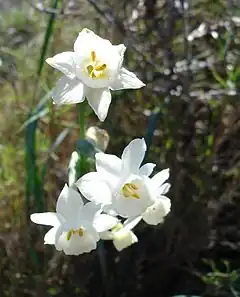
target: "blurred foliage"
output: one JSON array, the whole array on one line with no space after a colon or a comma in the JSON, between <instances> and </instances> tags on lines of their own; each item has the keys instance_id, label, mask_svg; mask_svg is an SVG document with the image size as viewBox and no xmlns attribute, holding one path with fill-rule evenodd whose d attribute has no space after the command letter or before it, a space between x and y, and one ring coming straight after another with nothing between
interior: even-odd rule
<instances>
[{"instance_id":1,"label":"blurred foliage","mask_svg":"<svg viewBox=\"0 0 240 297\"><path fill-rule=\"evenodd\" d=\"M136 136L145 137L149 146L147 160L157 163L157 170L170 166L172 187L169 196L172 201L172 211L163 225L152 229L141 225L136 229L141 242L118 254L107 241L104 249L109 296L170 296L182 294L188 296L239 296L240 238L240 137L240 107L239 103L240 81L240 9L238 1L184 0L137 0L127 1L105 0L51 0L40 1L25 1L5 11L1 10L0 21L0 161L0 296L22 297L29 296L105 296L98 259L95 252L79 257L67 257L43 244L43 232L29 224L28 213L44 207L49 210L53 209L62 185L67 181L68 167L72 152L76 150L80 155L92 149L91 144L80 140L77 122L79 110L74 106L55 107L48 97L60 74L42 63L44 59L62 51L72 50L72 45L81 28L88 27L115 43L123 43L128 47L124 64L148 85L140 90L114 92L108 118L101 124L86 105L86 127L94 125L107 130L110 136L108 152L120 154L125 145ZM26 202L26 191L24 185L29 182L34 188ZM28 168L25 172L25 160Z\"/></svg>"}]
</instances>

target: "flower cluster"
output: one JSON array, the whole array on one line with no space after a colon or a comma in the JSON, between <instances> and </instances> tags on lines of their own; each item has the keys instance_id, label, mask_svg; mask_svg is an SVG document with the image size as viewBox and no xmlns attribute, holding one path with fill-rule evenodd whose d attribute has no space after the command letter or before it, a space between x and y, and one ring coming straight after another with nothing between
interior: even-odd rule
<instances>
[{"instance_id":1,"label":"flower cluster","mask_svg":"<svg viewBox=\"0 0 240 297\"><path fill-rule=\"evenodd\" d=\"M57 250L62 250L68 255L78 255L85 252L89 252L96 248L96 244L99 239L112 240L115 247L119 251L138 241L137 237L131 230L143 219L147 224L154 225L161 223L170 210L171 204L169 199L164 194L170 189L170 184L165 182L169 176L169 170L165 169L155 175L151 179L150 176L156 164L148 163L140 167L146 151L146 145L144 139L134 139L124 150L121 159L114 155L99 153L96 154L96 168L97 172L91 172L84 175L70 187L65 185L57 201L56 212L36 213L31 215L31 220L38 224L53 226L46 234L44 238L45 244L54 244ZM85 204L83 202L82 196L90 201ZM126 219L122 225L120 218Z\"/></svg>"},{"instance_id":2,"label":"flower cluster","mask_svg":"<svg viewBox=\"0 0 240 297\"><path fill-rule=\"evenodd\" d=\"M44 244L55 245L56 249L68 255L77 255L95 250L99 240L111 240L118 252L138 241L138 239L132 230L141 220L150 225L156 225L162 223L165 217L170 212L171 202L165 195L170 188L170 184L166 182L169 177L169 170L165 169L151 177L155 164L151 163L142 164L147 148L144 139L137 138L131 141L123 151L121 158L114 155L99 152L95 154L96 172L90 172L82 176L79 180L75 181L74 178L77 153L73 152L70 169L69 184L65 185L58 198L55 212L35 213L31 215L31 220L35 223L52 227L46 234L44 238ZM63 72L65 76L60 79L53 93L53 100L58 104L64 104L82 102L86 96L89 103L102 122L106 117L111 99L110 90L129 88L139 88L145 85L133 73L122 67L125 45L114 46L107 40L101 38L88 29L84 29L80 33L74 45L74 52L67 52L59 54L47 60L50 65Z\"/></svg>"}]
</instances>

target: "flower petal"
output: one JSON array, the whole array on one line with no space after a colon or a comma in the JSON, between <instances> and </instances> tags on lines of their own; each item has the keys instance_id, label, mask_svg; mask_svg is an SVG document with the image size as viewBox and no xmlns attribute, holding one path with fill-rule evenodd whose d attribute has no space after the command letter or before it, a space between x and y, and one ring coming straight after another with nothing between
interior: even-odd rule
<instances>
[{"instance_id":1,"label":"flower petal","mask_svg":"<svg viewBox=\"0 0 240 297\"><path fill-rule=\"evenodd\" d=\"M112 195L107 183L103 180L101 174L97 172L91 172L87 174L86 174L79 179L75 184L78 188L84 197L93 202L103 204L110 204L111 202Z\"/></svg>"},{"instance_id":2,"label":"flower petal","mask_svg":"<svg viewBox=\"0 0 240 297\"><path fill-rule=\"evenodd\" d=\"M154 167L155 169L156 164L152 163L147 163L142 166L141 167L139 171L140 176L141 175L150 176L153 171Z\"/></svg>"},{"instance_id":3,"label":"flower petal","mask_svg":"<svg viewBox=\"0 0 240 297\"><path fill-rule=\"evenodd\" d=\"M161 195L162 195L166 194L169 190L171 186L170 183L164 183L163 185L159 187L157 191L158 191L158 196Z\"/></svg>"},{"instance_id":4,"label":"flower petal","mask_svg":"<svg viewBox=\"0 0 240 297\"><path fill-rule=\"evenodd\" d=\"M87 202L83 207L80 214L79 219L79 225L81 225L86 228L94 228L94 221L97 216L102 212L102 206L93 202Z\"/></svg>"},{"instance_id":5,"label":"flower petal","mask_svg":"<svg viewBox=\"0 0 240 297\"><path fill-rule=\"evenodd\" d=\"M131 230L141 221L142 217L143 216L138 216L136 217L130 218L126 220L125 221L123 224L124 228L128 230Z\"/></svg>"},{"instance_id":6,"label":"flower petal","mask_svg":"<svg viewBox=\"0 0 240 297\"><path fill-rule=\"evenodd\" d=\"M97 35L92 31L86 28L84 28L79 34L74 44L74 52L78 54L78 55L82 55L85 51L85 48L89 49L89 45L90 46L97 43L100 46L112 46L112 45L109 40L104 39Z\"/></svg>"},{"instance_id":7,"label":"flower petal","mask_svg":"<svg viewBox=\"0 0 240 297\"><path fill-rule=\"evenodd\" d=\"M71 221L75 218L78 217L79 213L83 206L83 202L81 197L79 193L75 190L73 188L69 188L65 183L65 185L58 198L56 208L57 213L61 214L65 219Z\"/></svg>"},{"instance_id":8,"label":"flower petal","mask_svg":"<svg viewBox=\"0 0 240 297\"><path fill-rule=\"evenodd\" d=\"M60 224L59 218L55 212L47 212L43 213L35 213L30 216L31 221L37 224L51 226L59 226Z\"/></svg>"},{"instance_id":9,"label":"flower petal","mask_svg":"<svg viewBox=\"0 0 240 297\"><path fill-rule=\"evenodd\" d=\"M148 224L152 225L156 225L163 222L165 216L169 213L171 206L171 204L170 199L164 196L161 196L161 198L157 199L153 205L147 208L147 209L143 214L142 216L144 221Z\"/></svg>"},{"instance_id":10,"label":"flower petal","mask_svg":"<svg viewBox=\"0 0 240 297\"><path fill-rule=\"evenodd\" d=\"M137 138L137 139L132 140L129 144L124 150L122 156L122 163L123 161L122 167L122 171L127 175L131 173L134 174L138 174L139 172L139 168L144 158L147 147L144 139Z\"/></svg>"},{"instance_id":11,"label":"flower petal","mask_svg":"<svg viewBox=\"0 0 240 297\"><path fill-rule=\"evenodd\" d=\"M96 169L97 171L108 184L112 190L116 187L119 181L121 170L122 163L121 159L114 155L108 154L107 154L100 152L101 153L96 153L95 157L96 159Z\"/></svg>"},{"instance_id":12,"label":"flower petal","mask_svg":"<svg viewBox=\"0 0 240 297\"><path fill-rule=\"evenodd\" d=\"M71 80L65 76L58 80L57 84L52 93L52 97L54 102L58 105L69 104L73 104L83 102L85 98L85 88L83 84L77 79L76 78Z\"/></svg>"},{"instance_id":13,"label":"flower petal","mask_svg":"<svg viewBox=\"0 0 240 297\"><path fill-rule=\"evenodd\" d=\"M136 236L133 232L128 230L124 228L121 229L115 233L113 239L113 243L115 247L118 251L121 251L126 248L137 242L138 242L138 238Z\"/></svg>"},{"instance_id":14,"label":"flower petal","mask_svg":"<svg viewBox=\"0 0 240 297\"><path fill-rule=\"evenodd\" d=\"M106 232L101 232L99 233L100 239L105 240L112 240L113 238L113 232L109 231L104 231Z\"/></svg>"},{"instance_id":15,"label":"flower petal","mask_svg":"<svg viewBox=\"0 0 240 297\"><path fill-rule=\"evenodd\" d=\"M108 230L112 228L118 223L118 219L115 217L105 214L101 214L94 219L94 223L93 225L97 231L98 232L103 232Z\"/></svg>"},{"instance_id":16,"label":"flower petal","mask_svg":"<svg viewBox=\"0 0 240 297\"><path fill-rule=\"evenodd\" d=\"M115 81L111 83L111 87L109 87L113 90L130 89L138 89L144 87L145 85L142 81L138 79L136 75L132 72L128 71L126 68L122 67L120 71L119 75Z\"/></svg>"},{"instance_id":17,"label":"flower petal","mask_svg":"<svg viewBox=\"0 0 240 297\"><path fill-rule=\"evenodd\" d=\"M165 169L161 171L152 177L151 180L156 186L156 187L160 187L169 177L169 168L167 169Z\"/></svg>"},{"instance_id":18,"label":"flower petal","mask_svg":"<svg viewBox=\"0 0 240 297\"><path fill-rule=\"evenodd\" d=\"M54 227L52 228L45 234L44 239L44 244L54 245L55 244L56 234L59 228L60 227Z\"/></svg>"},{"instance_id":19,"label":"flower petal","mask_svg":"<svg viewBox=\"0 0 240 297\"><path fill-rule=\"evenodd\" d=\"M114 45L113 47L117 52L120 56L119 65L119 69L121 69L124 57L124 54L126 50L126 46L124 44L120 44L118 45Z\"/></svg>"},{"instance_id":20,"label":"flower petal","mask_svg":"<svg viewBox=\"0 0 240 297\"><path fill-rule=\"evenodd\" d=\"M68 237L67 232L63 232L58 241L55 245L57 250L61 251L62 249L66 255L80 255L80 254L89 252L97 248L97 240L99 240L99 237L96 237L95 234L86 231L83 236L79 236L78 234L73 234L69 240L68 241Z\"/></svg>"},{"instance_id":21,"label":"flower petal","mask_svg":"<svg viewBox=\"0 0 240 297\"><path fill-rule=\"evenodd\" d=\"M110 89L90 89L89 87L87 94L86 94L88 102L91 107L97 116L98 116L99 120L103 122L105 119L107 115L108 111L111 101L111 94L109 90Z\"/></svg>"},{"instance_id":22,"label":"flower petal","mask_svg":"<svg viewBox=\"0 0 240 297\"><path fill-rule=\"evenodd\" d=\"M53 57L46 59L46 61L49 65L65 74L67 77L71 79L75 78L75 53L73 52L65 52L58 54Z\"/></svg>"},{"instance_id":23,"label":"flower petal","mask_svg":"<svg viewBox=\"0 0 240 297\"><path fill-rule=\"evenodd\" d=\"M113 201L113 207L117 212L120 216L128 218L130 217L134 217L142 215L142 213L146 211L146 209L154 203L155 197L153 197L150 185L149 185L147 177L142 177L134 175L130 175L130 177L125 181L123 186L119 190ZM130 184L130 193L132 192L131 187L133 184L136 188L136 193L138 197L124 194L124 187L127 187L127 191Z\"/></svg>"}]
</instances>

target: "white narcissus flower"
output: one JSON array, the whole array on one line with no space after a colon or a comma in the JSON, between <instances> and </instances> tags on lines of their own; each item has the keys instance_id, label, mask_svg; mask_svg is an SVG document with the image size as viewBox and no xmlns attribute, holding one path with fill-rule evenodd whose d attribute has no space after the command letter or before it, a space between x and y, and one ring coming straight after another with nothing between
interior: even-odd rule
<instances>
[{"instance_id":1,"label":"white narcissus flower","mask_svg":"<svg viewBox=\"0 0 240 297\"><path fill-rule=\"evenodd\" d=\"M123 224L119 223L115 226L113 227L111 231L107 231L100 233L100 238L104 240L112 240L115 247L118 251L121 251L126 248L137 242L138 242L138 238L136 236L131 230L139 223L142 218L141 217L137 217L135 218L126 220Z\"/></svg>"},{"instance_id":2,"label":"white narcissus flower","mask_svg":"<svg viewBox=\"0 0 240 297\"><path fill-rule=\"evenodd\" d=\"M169 199L163 195L170 189L170 184L165 182L169 177L169 169L163 170L151 178L149 178L156 164L148 163L141 166L146 150L146 145L144 139L134 139L124 150L121 159L116 156L103 153L96 153L96 166L97 172L92 172L85 175L76 182L76 185L80 191L88 200L105 205L105 210L111 211L123 217L130 218L130 217L141 216L149 224L155 225L162 222L164 217L169 213L171 204Z\"/></svg>"},{"instance_id":3,"label":"white narcissus flower","mask_svg":"<svg viewBox=\"0 0 240 297\"><path fill-rule=\"evenodd\" d=\"M118 223L118 219L105 214L101 214L102 209L93 202L89 202L84 205L80 194L75 190L65 185L59 196L56 207L56 212L37 213L31 214L31 220L35 223L43 225L52 226L52 227L46 234L44 238L44 243L47 244L55 245L56 249L60 251L63 250L66 255L77 255L88 252L96 249L97 242L100 238L98 232L103 232L110 229Z\"/></svg>"},{"instance_id":4,"label":"white narcissus flower","mask_svg":"<svg viewBox=\"0 0 240 297\"><path fill-rule=\"evenodd\" d=\"M65 52L58 54L53 57L46 60L48 64L60 71L65 75L58 81L57 85L52 94L53 99L56 104L71 104L83 102L86 96L89 104L101 121L105 121L111 100L111 95L110 90L131 89L137 89L146 85L139 80L135 74L122 67L124 55L126 48L123 44L117 45L112 45L110 41L102 38L97 35L89 29L83 29L80 33L74 44L74 51Z\"/></svg>"}]
</instances>

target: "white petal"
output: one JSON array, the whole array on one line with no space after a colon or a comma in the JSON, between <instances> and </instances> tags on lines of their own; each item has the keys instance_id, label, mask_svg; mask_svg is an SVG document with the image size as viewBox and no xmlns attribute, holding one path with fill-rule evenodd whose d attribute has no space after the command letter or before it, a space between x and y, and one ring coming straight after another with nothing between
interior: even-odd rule
<instances>
[{"instance_id":1,"label":"white petal","mask_svg":"<svg viewBox=\"0 0 240 297\"><path fill-rule=\"evenodd\" d=\"M128 71L126 68L122 67L120 71L119 75L115 81L111 83L111 88L112 90L129 89L138 89L144 87L145 85L142 81L138 79L136 75L132 72Z\"/></svg>"},{"instance_id":2,"label":"white petal","mask_svg":"<svg viewBox=\"0 0 240 297\"><path fill-rule=\"evenodd\" d=\"M137 242L138 242L138 240L136 236L133 232L128 230L124 228L122 228L114 234L113 243L115 247L118 251L121 251L126 248Z\"/></svg>"},{"instance_id":3,"label":"white petal","mask_svg":"<svg viewBox=\"0 0 240 297\"><path fill-rule=\"evenodd\" d=\"M157 191L158 191L158 195L162 195L166 194L169 190L171 186L170 183L164 183L163 185L159 187Z\"/></svg>"},{"instance_id":4,"label":"white petal","mask_svg":"<svg viewBox=\"0 0 240 297\"><path fill-rule=\"evenodd\" d=\"M130 218L126 220L125 221L123 224L124 228L128 230L131 230L141 221L142 217L143 216L138 216L136 217Z\"/></svg>"},{"instance_id":5,"label":"white petal","mask_svg":"<svg viewBox=\"0 0 240 297\"><path fill-rule=\"evenodd\" d=\"M98 204L110 204L111 202L112 195L110 189L108 185L102 178L101 174L97 172L90 172L81 177L75 184L78 188L83 196L89 200L94 202Z\"/></svg>"},{"instance_id":6,"label":"white petal","mask_svg":"<svg viewBox=\"0 0 240 297\"><path fill-rule=\"evenodd\" d=\"M156 187L160 187L169 177L169 169L165 169L161 171L152 177L151 180L156 186Z\"/></svg>"},{"instance_id":7,"label":"white petal","mask_svg":"<svg viewBox=\"0 0 240 297\"><path fill-rule=\"evenodd\" d=\"M103 205L103 211L107 214L112 216L116 216L115 217L119 214L116 212L117 211L113 209L113 205L111 204L109 205Z\"/></svg>"},{"instance_id":8,"label":"white petal","mask_svg":"<svg viewBox=\"0 0 240 297\"><path fill-rule=\"evenodd\" d=\"M162 198L157 199L153 205L147 208L147 209L143 214L143 220L148 224L152 225L156 225L163 222L165 216L169 213L171 206L170 198L169 200L166 196L162 196Z\"/></svg>"},{"instance_id":9,"label":"white petal","mask_svg":"<svg viewBox=\"0 0 240 297\"><path fill-rule=\"evenodd\" d=\"M108 46L106 47L112 46L112 45L109 40L104 39L97 35L92 31L86 28L84 28L79 34L74 44L74 53L75 51L78 55L82 55L85 51L85 48L89 49L90 47L97 43L100 47L103 43L103 46Z\"/></svg>"},{"instance_id":10,"label":"white petal","mask_svg":"<svg viewBox=\"0 0 240 297\"><path fill-rule=\"evenodd\" d=\"M49 65L65 74L68 78L73 79L75 76L75 53L73 52L65 52L58 54L51 58L46 59L46 61Z\"/></svg>"},{"instance_id":11,"label":"white petal","mask_svg":"<svg viewBox=\"0 0 240 297\"><path fill-rule=\"evenodd\" d=\"M102 153L96 153L95 157L96 159L96 169L97 171L108 184L112 190L116 187L119 181L121 170L122 163L121 159L114 155Z\"/></svg>"},{"instance_id":12,"label":"white petal","mask_svg":"<svg viewBox=\"0 0 240 297\"><path fill-rule=\"evenodd\" d=\"M58 241L55 245L57 250L63 250L66 255L80 255L80 254L89 252L97 248L97 241L99 238L96 239L95 235L89 232L85 232L83 236L80 236L74 233L68 241L67 237L67 233L65 231L60 237Z\"/></svg>"},{"instance_id":13,"label":"white petal","mask_svg":"<svg viewBox=\"0 0 240 297\"><path fill-rule=\"evenodd\" d=\"M103 232L112 228L118 223L118 219L109 215L105 214L102 214L98 216L94 219L94 223L93 225L97 231L98 232Z\"/></svg>"},{"instance_id":14,"label":"white petal","mask_svg":"<svg viewBox=\"0 0 240 297\"><path fill-rule=\"evenodd\" d=\"M54 245L55 244L56 234L59 228L60 227L54 227L52 228L45 234L44 239L44 244Z\"/></svg>"},{"instance_id":15,"label":"white petal","mask_svg":"<svg viewBox=\"0 0 240 297\"><path fill-rule=\"evenodd\" d=\"M83 202L81 197L79 193L75 190L73 188L69 188L65 183L65 185L58 198L56 208L57 213L61 214L66 220L72 221L73 219L78 217L79 213L83 206Z\"/></svg>"},{"instance_id":16,"label":"white petal","mask_svg":"<svg viewBox=\"0 0 240 297\"><path fill-rule=\"evenodd\" d=\"M156 164L152 163L146 163L148 164L144 164L143 167L142 165L139 171L140 176L141 175L150 176L153 171L154 167L155 169Z\"/></svg>"},{"instance_id":17,"label":"white petal","mask_svg":"<svg viewBox=\"0 0 240 297\"><path fill-rule=\"evenodd\" d=\"M113 45L114 48L118 53L121 57L123 57L126 50L126 46L124 44L120 44L118 45Z\"/></svg>"},{"instance_id":18,"label":"white petal","mask_svg":"<svg viewBox=\"0 0 240 297\"><path fill-rule=\"evenodd\" d=\"M145 177L141 178L143 177L132 175L123 183L126 184L133 184L136 186L137 190L138 198L130 196L126 197L123 192L122 187L120 188L118 193L113 201L113 207L117 212L120 216L128 218L128 217L132 217L141 216L144 211L151 205L154 203L155 197L153 197L151 190L146 180L149 178Z\"/></svg>"},{"instance_id":19,"label":"white petal","mask_svg":"<svg viewBox=\"0 0 240 297\"><path fill-rule=\"evenodd\" d=\"M100 239L105 240L112 240L113 238L113 233L110 231L104 231L106 232L101 232L99 233Z\"/></svg>"},{"instance_id":20,"label":"white petal","mask_svg":"<svg viewBox=\"0 0 240 297\"><path fill-rule=\"evenodd\" d=\"M59 218L58 217L56 213L52 212L47 212L43 213L35 213L30 216L31 221L37 224L51 226L59 226L60 224Z\"/></svg>"},{"instance_id":21,"label":"white petal","mask_svg":"<svg viewBox=\"0 0 240 297\"><path fill-rule=\"evenodd\" d=\"M54 102L58 105L67 104L73 104L83 102L85 98L85 88L83 84L76 78L71 80L65 76L58 80L57 84L52 93L52 97Z\"/></svg>"},{"instance_id":22,"label":"white petal","mask_svg":"<svg viewBox=\"0 0 240 297\"><path fill-rule=\"evenodd\" d=\"M117 51L120 56L119 65L119 69L121 69L124 57L124 54L126 50L126 46L123 44L118 44L120 45L116 45L112 47Z\"/></svg>"},{"instance_id":23,"label":"white petal","mask_svg":"<svg viewBox=\"0 0 240 297\"><path fill-rule=\"evenodd\" d=\"M122 165L122 169L125 173L127 175L131 173L134 174L138 174L139 172L139 168L144 158L147 147L144 139L137 138L137 139L132 140L129 144L124 150L122 156L122 160L123 164Z\"/></svg>"},{"instance_id":24,"label":"white petal","mask_svg":"<svg viewBox=\"0 0 240 297\"><path fill-rule=\"evenodd\" d=\"M87 202L83 207L81 211L79 221L80 225L81 225L86 228L92 228L94 223L95 218L102 212L102 208L101 205L98 204L98 205L93 202Z\"/></svg>"},{"instance_id":25,"label":"white petal","mask_svg":"<svg viewBox=\"0 0 240 297\"><path fill-rule=\"evenodd\" d=\"M86 94L88 102L91 107L97 116L98 116L99 120L103 122L105 119L107 115L108 111L111 101L111 94L109 89L90 89L89 87L87 94Z\"/></svg>"}]
</instances>

